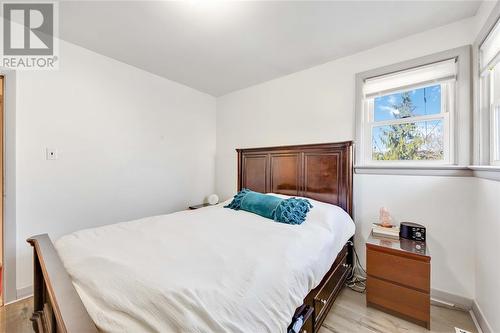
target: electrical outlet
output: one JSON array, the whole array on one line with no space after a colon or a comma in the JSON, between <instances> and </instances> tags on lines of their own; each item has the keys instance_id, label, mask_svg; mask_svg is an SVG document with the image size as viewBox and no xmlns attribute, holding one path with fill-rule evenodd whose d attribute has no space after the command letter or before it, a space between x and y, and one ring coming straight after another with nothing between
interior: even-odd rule
<instances>
[{"instance_id":1,"label":"electrical outlet","mask_svg":"<svg viewBox=\"0 0 500 333\"><path fill-rule=\"evenodd\" d=\"M53 148L46 148L46 160L57 160L57 149Z\"/></svg>"},{"instance_id":2,"label":"electrical outlet","mask_svg":"<svg viewBox=\"0 0 500 333\"><path fill-rule=\"evenodd\" d=\"M455 329L456 333L472 333L468 331L460 328L455 327Z\"/></svg>"}]
</instances>

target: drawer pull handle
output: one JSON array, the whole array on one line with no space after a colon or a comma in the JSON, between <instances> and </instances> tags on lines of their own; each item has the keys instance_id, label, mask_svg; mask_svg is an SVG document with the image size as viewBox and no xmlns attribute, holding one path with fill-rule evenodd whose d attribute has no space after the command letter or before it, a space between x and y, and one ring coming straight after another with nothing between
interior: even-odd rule
<instances>
[{"instance_id":1,"label":"drawer pull handle","mask_svg":"<svg viewBox=\"0 0 500 333\"><path fill-rule=\"evenodd\" d=\"M327 301L323 299L320 299L320 301L324 306L327 302Z\"/></svg>"},{"instance_id":2,"label":"drawer pull handle","mask_svg":"<svg viewBox=\"0 0 500 333\"><path fill-rule=\"evenodd\" d=\"M343 263L343 267L346 268L350 266L346 263Z\"/></svg>"}]
</instances>

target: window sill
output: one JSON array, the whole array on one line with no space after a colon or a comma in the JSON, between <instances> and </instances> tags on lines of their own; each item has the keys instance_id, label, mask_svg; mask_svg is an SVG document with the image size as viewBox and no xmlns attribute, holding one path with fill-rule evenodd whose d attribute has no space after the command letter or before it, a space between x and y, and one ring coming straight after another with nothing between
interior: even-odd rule
<instances>
[{"instance_id":1,"label":"window sill","mask_svg":"<svg viewBox=\"0 0 500 333\"><path fill-rule=\"evenodd\" d=\"M473 176L475 177L493 180L500 181L500 166L480 165L473 165L468 167L473 171Z\"/></svg>"},{"instance_id":2,"label":"window sill","mask_svg":"<svg viewBox=\"0 0 500 333\"><path fill-rule=\"evenodd\" d=\"M461 166L452 165L432 166L409 166L401 165L397 166L369 165L363 166L354 166L355 172L357 174L391 175L431 176L466 177L475 177L492 180L500 181L500 166L481 165Z\"/></svg>"},{"instance_id":3,"label":"window sill","mask_svg":"<svg viewBox=\"0 0 500 333\"><path fill-rule=\"evenodd\" d=\"M468 168L474 171L479 171L496 172L500 172L500 166L492 165L472 165Z\"/></svg>"},{"instance_id":4,"label":"window sill","mask_svg":"<svg viewBox=\"0 0 500 333\"><path fill-rule=\"evenodd\" d=\"M356 174L366 174L389 175L402 175L425 176L445 176L466 177L473 176L473 172L466 166L447 165L423 166L411 166L399 165L397 166L369 165L363 166L355 166L354 169Z\"/></svg>"}]
</instances>

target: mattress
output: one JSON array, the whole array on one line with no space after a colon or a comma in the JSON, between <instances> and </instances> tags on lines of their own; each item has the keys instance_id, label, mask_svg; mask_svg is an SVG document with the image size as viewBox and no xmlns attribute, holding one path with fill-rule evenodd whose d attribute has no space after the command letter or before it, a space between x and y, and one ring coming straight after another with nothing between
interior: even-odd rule
<instances>
[{"instance_id":1,"label":"mattress","mask_svg":"<svg viewBox=\"0 0 500 333\"><path fill-rule=\"evenodd\" d=\"M78 231L64 236L55 242L55 246L68 273L89 314L99 329L106 332L285 332L295 310L311 290L318 285L349 238L354 235L354 223L347 213L337 206L310 200L313 207L302 225L290 225L272 221L251 213L223 208L225 203L192 211L184 211Z\"/></svg>"}]
</instances>

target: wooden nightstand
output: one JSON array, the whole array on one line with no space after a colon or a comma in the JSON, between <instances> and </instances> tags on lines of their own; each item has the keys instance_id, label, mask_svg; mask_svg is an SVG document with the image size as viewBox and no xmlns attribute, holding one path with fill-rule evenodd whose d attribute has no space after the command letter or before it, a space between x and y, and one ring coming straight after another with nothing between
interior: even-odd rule
<instances>
[{"instance_id":1,"label":"wooden nightstand","mask_svg":"<svg viewBox=\"0 0 500 333\"><path fill-rule=\"evenodd\" d=\"M424 242L419 242L403 239L397 240L375 237L370 235L366 244L367 278L367 284L366 297L367 305L398 316L430 329L430 274L431 268L430 264L431 258L427 247Z\"/></svg>"},{"instance_id":2,"label":"wooden nightstand","mask_svg":"<svg viewBox=\"0 0 500 333\"><path fill-rule=\"evenodd\" d=\"M209 206L211 205L208 203L204 203L202 204L190 206L189 207L190 210L193 210Z\"/></svg>"}]
</instances>

